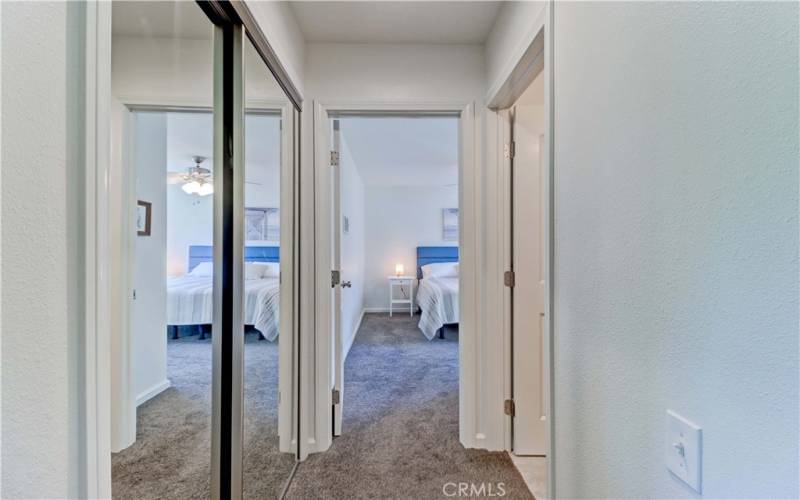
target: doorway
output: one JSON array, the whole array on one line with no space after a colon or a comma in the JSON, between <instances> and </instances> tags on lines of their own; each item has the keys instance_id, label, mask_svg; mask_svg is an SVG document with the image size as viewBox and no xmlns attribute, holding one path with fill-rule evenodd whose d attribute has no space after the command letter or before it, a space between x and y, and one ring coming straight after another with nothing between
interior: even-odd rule
<instances>
[{"instance_id":1,"label":"doorway","mask_svg":"<svg viewBox=\"0 0 800 500\"><path fill-rule=\"evenodd\" d=\"M333 435L347 434L347 429L363 429L374 421L374 410L380 406L395 419L423 425L418 416L435 413L439 422L433 429L457 436L458 408L459 271L459 118L455 116L383 116L376 114L368 116L340 116L331 118L333 211L332 218L332 315L335 349L335 361ZM428 386L413 378L412 373L426 373L427 378L437 381ZM396 398L396 394L405 390L406 398Z\"/></svg>"},{"instance_id":2,"label":"doorway","mask_svg":"<svg viewBox=\"0 0 800 500\"><path fill-rule=\"evenodd\" d=\"M336 295L345 295L351 290L337 282L335 260L334 231L343 231L342 226L351 222L334 216L334 178L337 169L331 167L331 160L341 153L333 149L336 139L333 120L391 118L448 119L457 125L457 205L444 208L458 209L458 214L451 210L449 220L457 219L459 229L457 245L442 245L441 237L437 245L455 247L448 256L424 254L427 245L419 245L421 258L440 259L444 262L458 263L458 345L458 406L457 435L460 442L470 447L474 441L475 401L473 387L477 380L474 367L476 316L476 247L474 191L475 187L474 142L474 118L472 105L374 105L359 107L317 104L314 117L315 137L316 212L317 242L316 252L317 284L316 313L319 323L329 327L318 331L317 344L317 378L314 384L316 396L316 451L324 451L331 445L335 431L348 432L339 423L347 401L344 334L335 332L339 325L335 313L342 302L336 302ZM381 305L388 318L389 292L389 277L396 278L398 263L403 265L403 274L412 276L417 294L417 248L413 244L409 263L390 256L391 263L381 263ZM398 300L412 300L408 283L392 287ZM397 304L398 314L393 309L393 319L403 313L409 315L409 303ZM440 210L434 217L441 231L445 216ZM342 273L338 280L353 283ZM425 338L419 330L418 322L410 324ZM434 327L432 336L438 338L438 327ZM413 299L416 305L419 298L416 294Z\"/></svg>"},{"instance_id":3,"label":"doorway","mask_svg":"<svg viewBox=\"0 0 800 500\"><path fill-rule=\"evenodd\" d=\"M552 151L553 128L552 33L552 6L547 6L529 43L506 79L489 100L493 118L498 119L495 147L499 177L497 184L502 230L502 309L506 350L504 362L506 375L505 394L506 434L505 447L535 497L554 497L553 332L553 189L554 183Z\"/></svg>"}]
</instances>

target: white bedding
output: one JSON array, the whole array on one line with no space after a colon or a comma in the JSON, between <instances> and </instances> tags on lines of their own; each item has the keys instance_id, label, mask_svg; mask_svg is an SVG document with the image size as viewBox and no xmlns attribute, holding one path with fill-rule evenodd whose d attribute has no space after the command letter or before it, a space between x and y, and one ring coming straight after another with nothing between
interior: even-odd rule
<instances>
[{"instance_id":1,"label":"white bedding","mask_svg":"<svg viewBox=\"0 0 800 500\"><path fill-rule=\"evenodd\" d=\"M438 329L446 324L459 323L459 302L458 298L459 288L459 277L434 277L420 280L417 293L417 304L422 310L421 318L418 326L425 336L430 340L434 338Z\"/></svg>"},{"instance_id":2,"label":"white bedding","mask_svg":"<svg viewBox=\"0 0 800 500\"><path fill-rule=\"evenodd\" d=\"M212 277L187 276L169 277L167 283L167 325L186 325L211 324L213 315ZM279 336L279 279L271 277L245 281L245 300L244 323L256 327L268 341L273 341Z\"/></svg>"}]
</instances>

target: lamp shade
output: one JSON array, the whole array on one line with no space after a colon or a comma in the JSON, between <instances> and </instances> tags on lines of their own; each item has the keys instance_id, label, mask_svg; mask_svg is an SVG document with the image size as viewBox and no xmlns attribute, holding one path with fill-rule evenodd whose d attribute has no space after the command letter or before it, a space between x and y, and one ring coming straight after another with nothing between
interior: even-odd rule
<instances>
[{"instance_id":1,"label":"lamp shade","mask_svg":"<svg viewBox=\"0 0 800 500\"><path fill-rule=\"evenodd\" d=\"M402 276L404 273L404 265L400 263L397 263L395 267L395 272L396 276Z\"/></svg>"}]
</instances>

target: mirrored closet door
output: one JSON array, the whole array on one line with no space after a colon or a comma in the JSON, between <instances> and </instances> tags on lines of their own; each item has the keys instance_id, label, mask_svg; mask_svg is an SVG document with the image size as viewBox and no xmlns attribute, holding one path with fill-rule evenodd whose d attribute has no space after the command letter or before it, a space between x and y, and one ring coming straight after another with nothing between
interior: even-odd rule
<instances>
[{"instance_id":1,"label":"mirrored closet door","mask_svg":"<svg viewBox=\"0 0 800 500\"><path fill-rule=\"evenodd\" d=\"M114 498L279 498L293 472L298 454L298 414L297 268L296 179L300 110L296 93L289 99L291 84L275 78L282 70L244 3L115 1L112 5L112 167L110 171L113 263L111 280L114 293L112 345L112 491Z\"/></svg>"}]
</instances>

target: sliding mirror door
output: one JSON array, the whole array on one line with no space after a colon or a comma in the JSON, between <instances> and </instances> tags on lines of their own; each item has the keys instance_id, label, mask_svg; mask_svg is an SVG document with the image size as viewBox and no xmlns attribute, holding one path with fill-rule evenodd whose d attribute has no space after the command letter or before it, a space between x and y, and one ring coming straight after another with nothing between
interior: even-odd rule
<instances>
[{"instance_id":1,"label":"sliding mirror door","mask_svg":"<svg viewBox=\"0 0 800 500\"><path fill-rule=\"evenodd\" d=\"M294 347L292 322L293 264L294 247L293 242L292 192L294 109L250 40L243 36L244 96L246 109L244 120L244 201L243 212L244 238L244 315L245 331L243 342L243 497L247 499L278 498L295 466L297 451L292 436L294 427L292 362Z\"/></svg>"},{"instance_id":2,"label":"sliding mirror door","mask_svg":"<svg viewBox=\"0 0 800 500\"><path fill-rule=\"evenodd\" d=\"M212 381L213 266L213 183L214 137L212 109L215 26L198 5L192 2L114 2L112 6L112 165L110 169L112 254L112 389L112 490L114 498L202 498L210 496Z\"/></svg>"},{"instance_id":3,"label":"sliding mirror door","mask_svg":"<svg viewBox=\"0 0 800 500\"><path fill-rule=\"evenodd\" d=\"M286 79L279 85L263 55L270 51L259 30L252 43L246 34L253 21L245 4L222 2L114 2L112 10L112 165L109 181L111 195L112 303L112 489L115 498L274 498L280 496L293 472L299 450L298 425L297 258L296 196L299 108L285 95Z\"/></svg>"}]
</instances>

